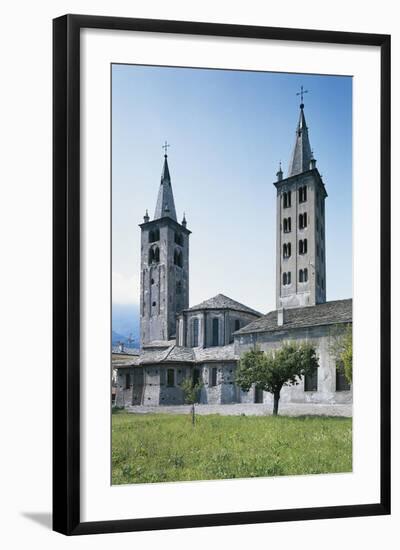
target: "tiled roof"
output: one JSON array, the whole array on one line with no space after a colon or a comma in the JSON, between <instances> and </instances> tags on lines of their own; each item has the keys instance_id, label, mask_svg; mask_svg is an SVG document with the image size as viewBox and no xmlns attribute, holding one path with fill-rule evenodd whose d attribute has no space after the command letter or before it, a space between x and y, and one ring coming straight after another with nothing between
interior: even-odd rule
<instances>
[{"instance_id":1,"label":"tiled roof","mask_svg":"<svg viewBox=\"0 0 400 550\"><path fill-rule=\"evenodd\" d=\"M278 326L277 321L277 310L272 311L259 319L253 321L235 333L236 335L245 334L256 332L268 332L323 325L328 325L352 322L352 298L343 300L331 301L313 306L285 309L284 312L284 322L282 326Z\"/></svg>"},{"instance_id":2,"label":"tiled roof","mask_svg":"<svg viewBox=\"0 0 400 550\"><path fill-rule=\"evenodd\" d=\"M224 346L203 348L194 348L195 357L197 362L218 361L235 360L240 358L235 355L234 348L234 344Z\"/></svg>"},{"instance_id":3,"label":"tiled roof","mask_svg":"<svg viewBox=\"0 0 400 550\"><path fill-rule=\"evenodd\" d=\"M263 315L259 312L222 294L219 294L215 296L196 305L189 308L189 311L205 309L230 309L250 313L257 316Z\"/></svg>"},{"instance_id":4,"label":"tiled roof","mask_svg":"<svg viewBox=\"0 0 400 550\"><path fill-rule=\"evenodd\" d=\"M173 345L166 349L158 350L142 350L141 355L128 360L113 360L113 367L125 367L145 365L160 363L187 363L191 364L215 361L225 361L238 359L234 352L234 344L230 345L206 348L190 348Z\"/></svg>"},{"instance_id":5,"label":"tiled roof","mask_svg":"<svg viewBox=\"0 0 400 550\"><path fill-rule=\"evenodd\" d=\"M135 355L139 355L140 351L138 348L134 348L124 347L123 351L120 351L119 346L115 346L112 348L112 352L113 354L124 355L130 355L128 356Z\"/></svg>"}]
</instances>

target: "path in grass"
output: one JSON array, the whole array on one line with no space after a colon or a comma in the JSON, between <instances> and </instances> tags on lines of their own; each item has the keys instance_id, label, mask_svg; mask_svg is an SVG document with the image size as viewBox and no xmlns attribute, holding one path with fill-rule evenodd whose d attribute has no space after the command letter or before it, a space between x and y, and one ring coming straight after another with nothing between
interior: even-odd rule
<instances>
[{"instance_id":1,"label":"path in grass","mask_svg":"<svg viewBox=\"0 0 400 550\"><path fill-rule=\"evenodd\" d=\"M322 417L280 417L220 416L216 415L198 416L192 428L190 416L156 414L142 415L120 413L112 415L112 484L260 477L284 475L348 472L352 469L352 418Z\"/></svg>"}]
</instances>

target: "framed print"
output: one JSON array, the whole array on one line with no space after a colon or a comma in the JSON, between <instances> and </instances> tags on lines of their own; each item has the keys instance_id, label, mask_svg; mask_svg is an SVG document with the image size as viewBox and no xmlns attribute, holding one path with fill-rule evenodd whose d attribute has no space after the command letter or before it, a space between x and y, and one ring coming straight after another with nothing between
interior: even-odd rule
<instances>
[{"instance_id":1,"label":"framed print","mask_svg":"<svg viewBox=\"0 0 400 550\"><path fill-rule=\"evenodd\" d=\"M54 19L54 329L53 394L54 530L68 535L390 514L390 37L385 35L75 15Z\"/></svg>"}]
</instances>

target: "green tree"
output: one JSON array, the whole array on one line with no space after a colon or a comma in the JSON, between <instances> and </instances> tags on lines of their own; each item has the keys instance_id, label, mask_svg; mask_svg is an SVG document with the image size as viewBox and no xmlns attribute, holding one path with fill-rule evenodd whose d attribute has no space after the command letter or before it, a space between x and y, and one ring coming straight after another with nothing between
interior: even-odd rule
<instances>
[{"instance_id":1,"label":"green tree","mask_svg":"<svg viewBox=\"0 0 400 550\"><path fill-rule=\"evenodd\" d=\"M199 399L199 394L202 387L202 383L200 382L194 383L192 378L185 378L180 385L183 391L185 403L190 404L191 406L192 424L195 425L195 403L198 403Z\"/></svg>"},{"instance_id":2,"label":"green tree","mask_svg":"<svg viewBox=\"0 0 400 550\"><path fill-rule=\"evenodd\" d=\"M352 325L347 324L345 328L339 325L335 326L331 332L329 350L335 361L337 366L343 369L344 374L348 383L352 383Z\"/></svg>"},{"instance_id":3,"label":"green tree","mask_svg":"<svg viewBox=\"0 0 400 550\"><path fill-rule=\"evenodd\" d=\"M315 346L309 343L297 343L289 342L283 344L280 348L266 352L265 353L258 349L251 350L243 354L240 360L238 371L236 377L236 382L243 390L248 391L253 384L259 389L272 393L274 398L273 414L277 416L281 389L284 386L299 385L300 377L313 373L315 368L319 367L316 353Z\"/></svg>"}]
</instances>

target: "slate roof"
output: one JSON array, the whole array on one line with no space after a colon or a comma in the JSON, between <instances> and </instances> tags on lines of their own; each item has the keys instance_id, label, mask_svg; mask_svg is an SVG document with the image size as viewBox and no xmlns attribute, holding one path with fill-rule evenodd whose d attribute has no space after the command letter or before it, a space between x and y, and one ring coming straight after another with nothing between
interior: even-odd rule
<instances>
[{"instance_id":1,"label":"slate roof","mask_svg":"<svg viewBox=\"0 0 400 550\"><path fill-rule=\"evenodd\" d=\"M170 175L168 166L167 155L164 155L164 163L161 176L161 180L158 195L154 217L154 219L159 219L165 217L171 217L176 223L177 219L172 188Z\"/></svg>"},{"instance_id":2,"label":"slate roof","mask_svg":"<svg viewBox=\"0 0 400 550\"><path fill-rule=\"evenodd\" d=\"M216 361L230 361L238 359L234 352L234 344L229 344L231 345L206 348L191 348L173 345L167 349L159 350L143 350L139 356L126 360L113 360L113 367L125 367L147 365L161 363L179 363L192 364Z\"/></svg>"},{"instance_id":3,"label":"slate roof","mask_svg":"<svg viewBox=\"0 0 400 550\"><path fill-rule=\"evenodd\" d=\"M288 177L304 172L309 170L312 157L312 153L308 134L308 130L305 119L304 112L304 105L301 103L300 110L300 114L296 132L296 139L291 158L288 173Z\"/></svg>"},{"instance_id":4,"label":"slate roof","mask_svg":"<svg viewBox=\"0 0 400 550\"><path fill-rule=\"evenodd\" d=\"M352 322L352 299L331 301L313 306L285 309L284 312L284 324L278 327L277 320L277 310L272 311L260 318L250 323L241 329L235 332L235 335L245 334L257 332L270 332L309 327L314 326L329 325Z\"/></svg>"},{"instance_id":5,"label":"slate roof","mask_svg":"<svg viewBox=\"0 0 400 550\"><path fill-rule=\"evenodd\" d=\"M209 299L204 301L197 305L190 307L187 311L201 310L216 309L230 309L243 312L250 313L257 316L263 315L257 311L222 294L219 294Z\"/></svg>"},{"instance_id":6,"label":"slate roof","mask_svg":"<svg viewBox=\"0 0 400 550\"><path fill-rule=\"evenodd\" d=\"M120 351L118 346L114 346L113 348L112 346L112 352L113 354L124 355L129 355L127 356L135 355L139 355L140 351L138 348L134 348L124 347L123 351Z\"/></svg>"}]
</instances>

